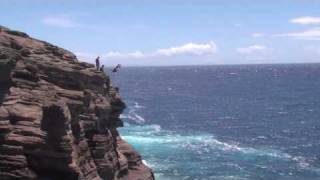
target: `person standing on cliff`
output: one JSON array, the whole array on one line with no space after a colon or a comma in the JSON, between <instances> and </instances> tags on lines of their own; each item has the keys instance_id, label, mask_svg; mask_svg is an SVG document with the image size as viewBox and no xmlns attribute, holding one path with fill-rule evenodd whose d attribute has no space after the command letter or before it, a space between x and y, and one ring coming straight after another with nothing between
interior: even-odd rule
<instances>
[{"instance_id":1,"label":"person standing on cliff","mask_svg":"<svg viewBox=\"0 0 320 180\"><path fill-rule=\"evenodd\" d=\"M96 59L96 68L99 72L100 66L100 59L99 55Z\"/></svg>"}]
</instances>

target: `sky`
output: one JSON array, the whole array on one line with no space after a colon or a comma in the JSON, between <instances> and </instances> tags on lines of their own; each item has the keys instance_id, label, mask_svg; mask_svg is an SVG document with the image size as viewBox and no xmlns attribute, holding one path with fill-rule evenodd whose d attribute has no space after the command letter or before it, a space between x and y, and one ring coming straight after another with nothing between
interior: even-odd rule
<instances>
[{"instance_id":1,"label":"sky","mask_svg":"<svg viewBox=\"0 0 320 180\"><path fill-rule=\"evenodd\" d=\"M0 24L9 28L26 32L33 37L44 40L69 50L76 54L79 60L93 63L97 56L101 57L101 63L107 66L113 66L118 63L127 66L200 65L225 64L259 64L282 63L311 63L320 62L320 0L51 0L0 0Z\"/></svg>"}]
</instances>

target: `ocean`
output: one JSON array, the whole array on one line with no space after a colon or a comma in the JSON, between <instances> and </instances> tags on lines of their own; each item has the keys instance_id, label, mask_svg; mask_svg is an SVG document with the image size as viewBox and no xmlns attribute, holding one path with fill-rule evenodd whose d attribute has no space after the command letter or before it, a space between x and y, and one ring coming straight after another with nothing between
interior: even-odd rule
<instances>
[{"instance_id":1,"label":"ocean","mask_svg":"<svg viewBox=\"0 0 320 180\"><path fill-rule=\"evenodd\" d=\"M119 128L120 134L142 155L144 162L154 170L156 179L161 180L320 180L320 64L289 64L285 65L248 65L157 67L124 67L117 73L109 73L115 85L119 87L121 95L128 106L121 117L125 124L124 128Z\"/></svg>"}]
</instances>

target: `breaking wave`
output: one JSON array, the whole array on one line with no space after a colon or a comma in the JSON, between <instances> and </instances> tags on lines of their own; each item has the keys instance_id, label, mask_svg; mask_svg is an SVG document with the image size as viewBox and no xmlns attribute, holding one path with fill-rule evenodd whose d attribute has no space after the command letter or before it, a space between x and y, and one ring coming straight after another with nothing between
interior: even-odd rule
<instances>
[{"instance_id":1,"label":"breaking wave","mask_svg":"<svg viewBox=\"0 0 320 180\"><path fill-rule=\"evenodd\" d=\"M235 142L224 142L213 135L208 133L194 132L188 134L183 131L179 132L163 129L159 124L147 124L145 119L138 113L139 109L147 108L135 102L128 109L126 114L120 116L126 122L124 127L120 129L120 134L141 153L144 158L143 163L154 169L156 178L162 180L171 179L169 180L180 179L192 179L203 174L212 174L212 172L235 172L235 175L225 175L214 174L204 179L230 180L235 179L239 180L252 179L244 176L249 171L255 171L260 170L281 173L273 166L281 165L281 167L288 165L288 172L294 163L295 168L306 170L312 173L320 174L319 168L312 167L308 159L301 156L294 156L276 149L268 148L247 147ZM201 172L194 172L190 173L190 169L194 168L198 169L202 167ZM192 176L183 176L185 173ZM187 162L194 162L192 163L183 164Z\"/></svg>"},{"instance_id":2,"label":"breaking wave","mask_svg":"<svg viewBox=\"0 0 320 180\"><path fill-rule=\"evenodd\" d=\"M272 165L276 163L280 164L293 163L300 169L307 169L315 173L319 173L319 169L311 167L307 160L302 157L296 157L276 149L246 147L242 146L237 143L230 143L224 142L218 139L213 135L202 133L189 135L162 129L160 125L155 124L149 125L136 125L125 123L125 127L120 129L120 132L123 138L133 145L141 153L148 165L154 169L156 176L160 179L178 179L193 166L200 166L207 167L201 172L197 172L207 174L216 171L222 171L221 168L231 169L240 174L247 172L248 164L251 164L252 168L263 169L269 171L275 171ZM244 177L238 176L213 176L208 179L245 179ZM196 158L198 163L182 164L184 163L192 161ZM214 161L216 164L210 168L210 166ZM186 180L191 178L185 177Z\"/></svg>"},{"instance_id":3,"label":"breaking wave","mask_svg":"<svg viewBox=\"0 0 320 180\"><path fill-rule=\"evenodd\" d=\"M208 134L186 135L181 135L171 131L166 130L162 130L160 125L152 124L154 125L144 125L142 126L125 123L125 127L121 129L121 133L123 138L132 143L135 144L147 146L160 145L164 147L171 148L176 148L192 150L199 154L205 153L214 150L237 153L248 154L255 156L267 156L277 158L281 158L288 159L292 157L289 154L279 151L271 149L257 149L249 147L242 147L235 143L228 143L217 140L213 135Z\"/></svg>"},{"instance_id":4,"label":"breaking wave","mask_svg":"<svg viewBox=\"0 0 320 180\"><path fill-rule=\"evenodd\" d=\"M125 126L119 130L122 137L135 147L141 153L144 158L143 163L154 169L156 178L162 180L171 179L169 180L180 179L193 179L194 177L211 174L213 175L205 178L206 179L228 180L235 179L239 180L252 179L252 177L248 178L244 175L251 171L268 171L276 173L280 173L275 166L280 165L283 171L283 166L288 166L288 173L293 167L302 170L306 170L311 173L320 174L320 169L312 166L309 160L301 156L293 156L285 152L273 148L249 147L240 144L236 142L226 142L216 137L212 134L200 132L185 133L183 130L180 132L163 129L159 124L148 124L144 117L137 113L146 108L138 103L134 101L128 108L125 114L120 116L125 121ZM198 169L201 167L201 172L192 172L191 168ZM232 175L222 173L225 172L236 172ZM262 139L267 137L259 136L258 138ZM213 172L219 172L218 174L211 173ZM219 175L221 173L224 175ZM183 175L188 174L188 176Z\"/></svg>"}]
</instances>

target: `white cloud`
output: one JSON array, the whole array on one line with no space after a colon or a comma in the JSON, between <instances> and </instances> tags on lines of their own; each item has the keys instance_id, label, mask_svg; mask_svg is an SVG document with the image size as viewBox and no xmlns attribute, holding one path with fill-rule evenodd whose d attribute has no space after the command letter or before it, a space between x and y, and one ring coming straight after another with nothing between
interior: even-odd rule
<instances>
[{"instance_id":1,"label":"white cloud","mask_svg":"<svg viewBox=\"0 0 320 180\"><path fill-rule=\"evenodd\" d=\"M212 42L201 44L189 43L181 46L168 48L166 49L160 49L158 50L153 54L158 55L170 56L179 55L195 55L199 56L204 55L208 55L213 54L217 52L217 47L215 43L211 41Z\"/></svg>"},{"instance_id":2,"label":"white cloud","mask_svg":"<svg viewBox=\"0 0 320 180\"><path fill-rule=\"evenodd\" d=\"M51 17L46 17L42 19L42 21L45 25L57 27L64 28L70 28L81 27L82 25L69 18L65 16L49 16Z\"/></svg>"},{"instance_id":3,"label":"white cloud","mask_svg":"<svg viewBox=\"0 0 320 180\"><path fill-rule=\"evenodd\" d=\"M207 43L189 43L179 46L167 48L158 49L153 51L147 52L137 51L126 53L117 52L113 51L102 54L95 54L79 52L75 53L80 60L93 63L94 59L99 55L105 64L111 64L114 62L128 64L132 65L137 64L142 65L140 64L147 65L157 65L162 64L160 65L177 64L198 64L211 63L215 60L214 56L218 50L217 45L211 41Z\"/></svg>"},{"instance_id":4,"label":"white cloud","mask_svg":"<svg viewBox=\"0 0 320 180\"><path fill-rule=\"evenodd\" d=\"M237 48L236 51L241 54L250 54L262 52L266 51L268 48L264 46L260 45L252 45L252 46L241 48Z\"/></svg>"},{"instance_id":5,"label":"white cloud","mask_svg":"<svg viewBox=\"0 0 320 180\"><path fill-rule=\"evenodd\" d=\"M255 63L253 64L262 63L269 63L276 62L277 58L276 55L276 51L275 53L274 49L261 45L251 45L251 46L239 48L236 49L236 52L242 55L241 60L238 60L242 62L240 63L250 64Z\"/></svg>"},{"instance_id":6,"label":"white cloud","mask_svg":"<svg viewBox=\"0 0 320 180\"><path fill-rule=\"evenodd\" d=\"M252 36L251 37L257 38L265 36L265 34L263 33L254 33L250 35Z\"/></svg>"},{"instance_id":7,"label":"white cloud","mask_svg":"<svg viewBox=\"0 0 320 180\"><path fill-rule=\"evenodd\" d=\"M184 45L175 47L160 49L157 50L152 52L144 52L138 51L127 53L113 52L109 52L103 55L104 57L109 58L115 58L119 59L124 58L131 58L136 59L140 58L161 57L182 56L186 55L190 56L198 56L211 55L216 53L217 51L217 47L215 43L211 41L212 42L200 44L194 43L188 43Z\"/></svg>"},{"instance_id":8,"label":"white cloud","mask_svg":"<svg viewBox=\"0 0 320 180\"><path fill-rule=\"evenodd\" d=\"M276 37L289 37L298 39L313 40L320 40L320 28L314 28L312 29L311 29L299 32L286 33L280 34L276 34L272 36Z\"/></svg>"},{"instance_id":9,"label":"white cloud","mask_svg":"<svg viewBox=\"0 0 320 180\"><path fill-rule=\"evenodd\" d=\"M320 24L320 17L315 17L307 16L303 16L305 17L301 17L295 18L290 20L291 23L305 25L313 25Z\"/></svg>"},{"instance_id":10,"label":"white cloud","mask_svg":"<svg viewBox=\"0 0 320 180\"><path fill-rule=\"evenodd\" d=\"M309 29L302 31L296 32L292 32L276 34L272 35L274 37L286 37L298 39L311 40L320 40L320 27L314 27L316 28ZM320 17L304 16L302 17L295 18L290 20L291 23L303 25L320 25Z\"/></svg>"}]
</instances>

